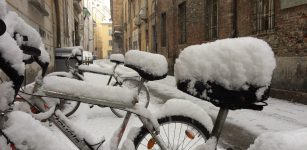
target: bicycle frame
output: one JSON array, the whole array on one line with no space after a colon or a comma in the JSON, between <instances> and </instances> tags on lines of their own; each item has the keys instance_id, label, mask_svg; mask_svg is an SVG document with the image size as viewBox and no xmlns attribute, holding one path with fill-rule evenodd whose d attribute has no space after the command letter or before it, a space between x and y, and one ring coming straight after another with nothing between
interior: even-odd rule
<instances>
[{"instance_id":1,"label":"bicycle frame","mask_svg":"<svg viewBox=\"0 0 307 150\"><path fill-rule=\"evenodd\" d=\"M132 113L137 115L138 117L144 125L150 132L162 149L167 149L166 143L165 145L163 141L158 135L159 133L159 127L157 121L152 119L152 118L141 113L137 109L133 108L125 107L127 108L119 107L114 107L105 105L106 106L113 108L121 109L127 112L125 117L119 129L120 132L117 133L115 138L117 139L116 148L118 146L126 129L128 123L130 119ZM87 150L91 149L87 142L79 138L76 134L66 123L68 119L60 111L56 111L58 112L52 114L48 119L49 121L54 123L76 146L81 149ZM41 98L43 97L38 95L26 96L26 94L21 94L21 98L22 97L29 103L37 108L41 112L46 112L50 111L50 106ZM98 100L83 97L80 99L68 99L69 95L67 95L60 93L54 93L53 94L55 98L63 98L71 100L79 101L92 104L102 106L98 103L94 103ZM42 78L36 78L36 80L33 91L35 93L41 86ZM141 78L141 81L138 82L138 94L139 94L143 86L146 81ZM71 70L74 75L83 76L77 72L79 70ZM148 112L146 113L151 113L146 109L142 110Z\"/></svg>"}]
</instances>

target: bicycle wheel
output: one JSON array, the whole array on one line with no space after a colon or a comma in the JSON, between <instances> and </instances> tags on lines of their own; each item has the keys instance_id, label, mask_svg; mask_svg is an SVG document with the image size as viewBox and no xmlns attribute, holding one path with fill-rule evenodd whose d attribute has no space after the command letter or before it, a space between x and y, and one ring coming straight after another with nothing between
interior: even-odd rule
<instances>
[{"instance_id":1,"label":"bicycle wheel","mask_svg":"<svg viewBox=\"0 0 307 150\"><path fill-rule=\"evenodd\" d=\"M139 94L138 97L139 100L144 100L140 102L144 103L144 106L147 108L149 104L150 96L149 92L145 85L143 85ZM117 82L112 85L115 86L122 86L122 85L126 87L129 88L136 88L135 85L135 84L139 82L138 80L132 79L127 79L123 81L123 84L121 85ZM110 108L113 113L118 117L121 118L125 116L126 112L127 111L119 110L121 109ZM145 102L143 101L146 100Z\"/></svg>"},{"instance_id":2,"label":"bicycle wheel","mask_svg":"<svg viewBox=\"0 0 307 150\"><path fill-rule=\"evenodd\" d=\"M161 138L171 150L191 150L200 145L206 142L209 137L209 131L198 121L188 117L182 116L171 116L158 119L160 126L160 133L159 135ZM160 149L159 145L155 142L148 130L143 126L133 140L136 150L155 149Z\"/></svg>"},{"instance_id":3,"label":"bicycle wheel","mask_svg":"<svg viewBox=\"0 0 307 150\"><path fill-rule=\"evenodd\" d=\"M62 99L60 99L60 102L59 107L60 111L62 111L65 116L68 117L72 115L79 107L81 103L82 102L77 101L73 101Z\"/></svg>"}]
</instances>

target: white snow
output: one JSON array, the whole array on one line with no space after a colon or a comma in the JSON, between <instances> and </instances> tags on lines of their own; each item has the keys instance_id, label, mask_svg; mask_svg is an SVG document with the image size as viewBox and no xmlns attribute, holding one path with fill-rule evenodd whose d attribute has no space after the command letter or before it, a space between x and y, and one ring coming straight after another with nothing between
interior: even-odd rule
<instances>
[{"instance_id":1,"label":"white snow","mask_svg":"<svg viewBox=\"0 0 307 150\"><path fill-rule=\"evenodd\" d=\"M22 36L26 36L28 37L28 41L22 41L21 37L16 39L18 42L16 43L23 44L29 46L36 47L34 48L40 49L41 53L40 60L44 62L50 62L50 58L48 52L46 51L43 43L39 33L33 28L29 25L20 17L15 12L11 11L9 11L4 20L7 26L7 32L13 37L15 32L16 32Z\"/></svg>"},{"instance_id":2,"label":"white snow","mask_svg":"<svg viewBox=\"0 0 307 150\"><path fill-rule=\"evenodd\" d=\"M17 45L16 41L6 32L1 36L0 37L0 52L3 58L7 60L15 70L17 70L19 75L23 75L24 73L25 67L23 61L22 63L23 57L22 52Z\"/></svg>"},{"instance_id":3,"label":"white snow","mask_svg":"<svg viewBox=\"0 0 307 150\"><path fill-rule=\"evenodd\" d=\"M34 119L28 114L23 112L17 111L12 111L8 116L8 120L5 124L6 128L7 127L4 131L14 143L17 149L24 150L32 149L39 150L43 149L46 150L55 150L53 149L62 150L66 150L67 146L50 131L51 130L45 127L40 122Z\"/></svg>"},{"instance_id":4,"label":"white snow","mask_svg":"<svg viewBox=\"0 0 307 150\"><path fill-rule=\"evenodd\" d=\"M301 128L303 129L299 129L291 131L271 132L262 134L256 139L254 144L251 145L248 150L303 150L307 148L307 128Z\"/></svg>"},{"instance_id":5,"label":"white snow","mask_svg":"<svg viewBox=\"0 0 307 150\"><path fill-rule=\"evenodd\" d=\"M53 72L51 73L46 75L49 76L57 76L64 77L73 78L73 74L69 72Z\"/></svg>"},{"instance_id":6,"label":"white snow","mask_svg":"<svg viewBox=\"0 0 307 150\"><path fill-rule=\"evenodd\" d=\"M107 103L116 104L127 105L127 107L132 106L134 105L135 97L137 93L137 91L128 89L128 88L115 87L111 86L99 85L99 83L95 84L93 84L86 82L68 78L53 76L49 76L44 78L44 82L43 86L44 90L51 91L59 92L73 96L73 97L88 98L98 99Z\"/></svg>"},{"instance_id":7,"label":"white snow","mask_svg":"<svg viewBox=\"0 0 307 150\"><path fill-rule=\"evenodd\" d=\"M110 60L113 61L124 62L125 58L124 60L124 55L122 54L111 54L110 56Z\"/></svg>"},{"instance_id":8,"label":"white snow","mask_svg":"<svg viewBox=\"0 0 307 150\"><path fill-rule=\"evenodd\" d=\"M15 92L13 88L11 87L13 87L12 82L5 82L0 84L0 111L4 111L8 109L9 107L9 105L14 99Z\"/></svg>"},{"instance_id":9,"label":"white snow","mask_svg":"<svg viewBox=\"0 0 307 150\"><path fill-rule=\"evenodd\" d=\"M78 65L78 69L81 71L86 72L99 73L97 74L112 75L113 73L113 68L111 67L105 67L103 68L96 65L80 65L79 67Z\"/></svg>"},{"instance_id":10,"label":"white snow","mask_svg":"<svg viewBox=\"0 0 307 150\"><path fill-rule=\"evenodd\" d=\"M215 150L216 144L217 146L217 141L216 137L211 137L205 144L199 145L199 146L194 149L196 150Z\"/></svg>"},{"instance_id":11,"label":"white snow","mask_svg":"<svg viewBox=\"0 0 307 150\"><path fill-rule=\"evenodd\" d=\"M181 99L170 99L163 105L161 107L158 111L154 113L154 116L157 118L162 118L167 116L178 115L187 116L185 117L190 117L195 120L197 120L206 127L210 133L213 127L213 123L211 118L207 112L197 105L187 100Z\"/></svg>"},{"instance_id":12,"label":"white snow","mask_svg":"<svg viewBox=\"0 0 307 150\"><path fill-rule=\"evenodd\" d=\"M166 59L163 55L150 53L137 50L129 50L125 55L125 65L131 65L137 67L137 68L142 70L145 72L153 75L162 76L166 74L167 74L168 68L168 64Z\"/></svg>"},{"instance_id":13,"label":"white snow","mask_svg":"<svg viewBox=\"0 0 307 150\"><path fill-rule=\"evenodd\" d=\"M74 56L78 55L82 55L82 51L84 51L84 48L81 46L76 46L74 47L63 47L63 49L67 48L68 49L72 49L72 51L71 55Z\"/></svg>"},{"instance_id":14,"label":"white snow","mask_svg":"<svg viewBox=\"0 0 307 150\"><path fill-rule=\"evenodd\" d=\"M0 0L0 18L4 18L7 13L7 5L5 0Z\"/></svg>"},{"instance_id":15,"label":"white snow","mask_svg":"<svg viewBox=\"0 0 307 150\"><path fill-rule=\"evenodd\" d=\"M176 61L174 68L177 82L187 80L191 80L190 84L194 84L196 80L205 83L209 81L220 85L229 90L246 90L251 85L257 87L264 87L266 88L270 85L273 71L276 65L274 54L270 46L265 41L251 37L241 37L243 38L225 39L200 45L189 46L183 50ZM264 89L262 89L256 93L259 99L263 93ZM189 89L192 93L195 90L193 85L189 85ZM205 90L202 94L204 99L209 97L206 97L208 91Z\"/></svg>"}]
</instances>

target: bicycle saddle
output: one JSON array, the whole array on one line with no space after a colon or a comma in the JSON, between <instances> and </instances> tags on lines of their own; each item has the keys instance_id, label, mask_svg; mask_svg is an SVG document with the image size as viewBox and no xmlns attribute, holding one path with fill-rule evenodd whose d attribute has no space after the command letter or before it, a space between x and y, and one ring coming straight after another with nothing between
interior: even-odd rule
<instances>
[{"instance_id":1,"label":"bicycle saddle","mask_svg":"<svg viewBox=\"0 0 307 150\"><path fill-rule=\"evenodd\" d=\"M148 81L159 80L164 78L167 76L168 68L168 64L166 59L163 55L150 53L137 50L129 50L125 55L125 66L126 66L134 70L144 79Z\"/></svg>"},{"instance_id":2,"label":"bicycle saddle","mask_svg":"<svg viewBox=\"0 0 307 150\"><path fill-rule=\"evenodd\" d=\"M270 46L265 41L250 37L243 37L241 38L218 40L217 41L200 45L196 45L190 46L184 49L179 56L174 67L175 71L175 76L178 89L193 96L210 102L216 106L229 109L249 109L260 110L267 105L264 101L268 99L273 71L276 65L274 54Z\"/></svg>"}]
</instances>

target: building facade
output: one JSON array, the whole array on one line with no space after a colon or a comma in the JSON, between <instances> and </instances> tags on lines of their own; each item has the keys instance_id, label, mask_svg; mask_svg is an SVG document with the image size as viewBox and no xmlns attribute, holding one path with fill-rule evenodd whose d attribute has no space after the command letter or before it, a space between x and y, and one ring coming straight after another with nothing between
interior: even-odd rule
<instances>
[{"instance_id":1,"label":"building facade","mask_svg":"<svg viewBox=\"0 0 307 150\"><path fill-rule=\"evenodd\" d=\"M108 58L108 54L112 49L112 26L111 15L109 7L109 0L93 0L92 3L93 4L92 11L92 15L94 22L94 26L93 30L94 34L94 52L96 55L98 60L99 59Z\"/></svg>"},{"instance_id":2,"label":"building facade","mask_svg":"<svg viewBox=\"0 0 307 150\"><path fill-rule=\"evenodd\" d=\"M112 37L113 35L112 49L112 53L124 53L123 42L124 35L123 32L123 10L123 2L124 4L125 0L110 0L111 12L112 23L113 32Z\"/></svg>"},{"instance_id":3,"label":"building facade","mask_svg":"<svg viewBox=\"0 0 307 150\"><path fill-rule=\"evenodd\" d=\"M288 99L303 100L307 92L307 1L305 0L206 0L123 0L124 3L115 7L121 7L122 13L116 12L119 15L112 17L122 17L121 28L117 30L123 31L123 47L124 51L131 49L137 49L150 52L163 54L168 60L170 73L173 73L173 65L180 52L186 47L190 45L210 42L218 39L247 36L251 36L263 39L269 43L273 49L277 60L277 67L274 73L272 87L272 94L277 97ZM286 96L291 94L291 98ZM291 92L292 94L286 93Z\"/></svg>"}]
</instances>

